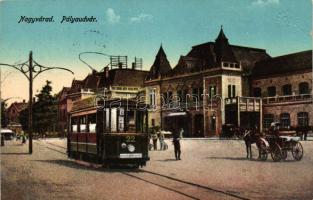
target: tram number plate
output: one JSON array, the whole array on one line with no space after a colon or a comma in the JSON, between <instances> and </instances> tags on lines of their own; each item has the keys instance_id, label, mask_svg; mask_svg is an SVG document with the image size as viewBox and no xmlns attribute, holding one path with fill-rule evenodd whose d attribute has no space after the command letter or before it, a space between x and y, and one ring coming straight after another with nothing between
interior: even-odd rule
<instances>
[{"instance_id":1,"label":"tram number plate","mask_svg":"<svg viewBox=\"0 0 313 200\"><path fill-rule=\"evenodd\" d=\"M120 158L142 158L142 153L134 153L132 154L120 154Z\"/></svg>"}]
</instances>

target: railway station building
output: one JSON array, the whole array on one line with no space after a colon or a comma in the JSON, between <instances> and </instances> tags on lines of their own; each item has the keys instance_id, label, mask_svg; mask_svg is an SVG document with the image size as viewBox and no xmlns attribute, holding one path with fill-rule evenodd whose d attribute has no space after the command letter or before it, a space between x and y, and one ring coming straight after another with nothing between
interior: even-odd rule
<instances>
[{"instance_id":1,"label":"railway station building","mask_svg":"<svg viewBox=\"0 0 313 200\"><path fill-rule=\"evenodd\" d=\"M214 42L209 42L193 46L188 54L180 57L178 62L172 69L162 45L160 48L151 67L145 82L146 90L146 101L150 105L149 126L160 126L163 130L176 131L183 127L185 137L208 137L221 135L223 124L236 124L242 127L250 128L256 126L260 129L267 128L272 121L280 121L285 127L305 125L313 126L312 105L312 50L273 58L263 49L234 45L229 42L222 28Z\"/></svg>"}]
</instances>

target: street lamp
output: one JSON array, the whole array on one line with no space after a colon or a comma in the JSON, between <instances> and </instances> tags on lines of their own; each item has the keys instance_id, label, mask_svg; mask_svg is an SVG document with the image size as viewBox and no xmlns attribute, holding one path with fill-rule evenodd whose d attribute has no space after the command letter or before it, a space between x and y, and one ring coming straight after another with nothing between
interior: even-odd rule
<instances>
[{"instance_id":1,"label":"street lamp","mask_svg":"<svg viewBox=\"0 0 313 200\"><path fill-rule=\"evenodd\" d=\"M48 70L57 69L64 70L70 72L73 74L75 73L70 70L65 68L57 67L46 67L39 64L34 60L33 61L33 56L32 51L30 51L29 56L29 60L23 63L15 65L5 64L0 63L0 65L11 67L19 71L24 75L25 75L29 82L29 109L28 127L29 139L29 154L32 154L33 149L32 148L32 106L33 86L33 80L41 73Z\"/></svg>"}]
</instances>

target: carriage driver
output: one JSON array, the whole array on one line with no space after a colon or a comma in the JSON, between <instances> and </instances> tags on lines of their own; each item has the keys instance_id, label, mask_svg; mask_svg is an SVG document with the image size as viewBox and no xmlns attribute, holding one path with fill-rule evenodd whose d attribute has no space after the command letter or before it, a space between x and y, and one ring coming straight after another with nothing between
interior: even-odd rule
<instances>
[{"instance_id":1,"label":"carriage driver","mask_svg":"<svg viewBox=\"0 0 313 200\"><path fill-rule=\"evenodd\" d=\"M279 130L280 124L277 122L272 122L270 127L270 131L269 134L275 136L275 137L279 137Z\"/></svg>"}]
</instances>

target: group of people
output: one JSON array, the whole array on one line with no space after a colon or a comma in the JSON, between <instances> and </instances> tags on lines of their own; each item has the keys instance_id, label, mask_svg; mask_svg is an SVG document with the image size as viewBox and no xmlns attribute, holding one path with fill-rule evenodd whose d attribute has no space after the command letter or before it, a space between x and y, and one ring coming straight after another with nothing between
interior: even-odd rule
<instances>
[{"instance_id":1,"label":"group of people","mask_svg":"<svg viewBox=\"0 0 313 200\"><path fill-rule=\"evenodd\" d=\"M161 129L157 129L155 130L151 133L151 137L153 144L153 149L156 150L157 150L157 142L159 139L160 149L161 150L165 150L164 147L165 147L165 143L164 139L165 137L163 131Z\"/></svg>"},{"instance_id":2,"label":"group of people","mask_svg":"<svg viewBox=\"0 0 313 200\"><path fill-rule=\"evenodd\" d=\"M182 139L184 131L182 127L179 131L174 131L176 132L172 133L172 140L174 147L175 160L181 160L181 149L180 140ZM161 129L157 129L151 133L151 137L153 144L153 149L156 150L157 150L157 142L159 139L160 145L160 150L166 150L166 144L164 140L165 139L164 134L164 133Z\"/></svg>"}]
</instances>

